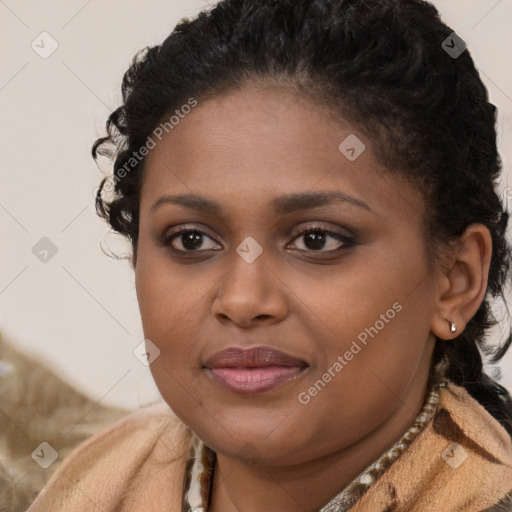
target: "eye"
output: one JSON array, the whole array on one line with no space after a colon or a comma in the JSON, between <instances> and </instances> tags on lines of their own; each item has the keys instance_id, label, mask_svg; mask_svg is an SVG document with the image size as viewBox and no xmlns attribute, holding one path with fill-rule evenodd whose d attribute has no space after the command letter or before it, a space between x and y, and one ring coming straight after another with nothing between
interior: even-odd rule
<instances>
[{"instance_id":1,"label":"eye","mask_svg":"<svg viewBox=\"0 0 512 512\"><path fill-rule=\"evenodd\" d=\"M204 239L205 237L214 242L212 238L202 231L197 229L188 229L184 228L165 238L165 245L170 245L172 249L181 252L199 252L199 249L208 250L215 250L215 247L205 247ZM173 244L176 240L177 244ZM176 246L176 245L181 246L181 248Z\"/></svg>"},{"instance_id":2,"label":"eye","mask_svg":"<svg viewBox=\"0 0 512 512\"><path fill-rule=\"evenodd\" d=\"M303 239L303 245L306 249L299 248L299 250L305 250L308 252L332 252L344 247L349 247L355 242L349 237L331 231L324 228L314 227L305 230L299 233L293 240ZM329 250L321 250L326 248Z\"/></svg>"},{"instance_id":3,"label":"eye","mask_svg":"<svg viewBox=\"0 0 512 512\"><path fill-rule=\"evenodd\" d=\"M292 240L297 240L303 238L303 245L305 249L298 247L298 249L308 252L333 252L343 247L349 247L354 244L354 240L347 236L319 227L314 227L304 230L297 235ZM187 228L183 228L164 238L164 245L171 246L172 251L181 252L202 252L208 250L217 250L216 245L218 245L212 238L203 231L197 229ZM210 240L210 244L206 243L206 240Z\"/></svg>"}]
</instances>

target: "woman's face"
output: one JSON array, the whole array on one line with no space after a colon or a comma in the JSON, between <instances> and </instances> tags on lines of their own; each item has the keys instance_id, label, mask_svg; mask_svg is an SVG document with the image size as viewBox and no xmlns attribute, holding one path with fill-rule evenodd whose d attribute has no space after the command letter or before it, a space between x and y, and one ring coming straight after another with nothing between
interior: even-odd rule
<instances>
[{"instance_id":1,"label":"woman's face","mask_svg":"<svg viewBox=\"0 0 512 512\"><path fill-rule=\"evenodd\" d=\"M246 88L198 104L167 132L146 157L145 177L141 195L136 286L145 337L161 350L150 367L160 393L176 414L215 450L229 456L252 455L270 464L298 463L338 451L362 439L402 409L407 412L410 425L422 404L434 339L431 329L435 283L426 263L422 233L424 202L420 192L389 174L383 173L372 152L372 142L350 125L335 124L323 108L303 100L288 88ZM261 368L210 368L206 363L216 352L230 348L270 347L298 359L301 363ZM155 205L163 196L187 195L186 201L164 200ZM177 234L183 228L197 233Z\"/></svg>"}]
</instances>

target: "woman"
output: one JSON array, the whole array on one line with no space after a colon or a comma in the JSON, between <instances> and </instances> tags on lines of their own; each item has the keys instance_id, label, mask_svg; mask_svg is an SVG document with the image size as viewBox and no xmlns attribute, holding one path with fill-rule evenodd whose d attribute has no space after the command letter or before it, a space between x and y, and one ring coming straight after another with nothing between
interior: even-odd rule
<instances>
[{"instance_id":1,"label":"woman","mask_svg":"<svg viewBox=\"0 0 512 512\"><path fill-rule=\"evenodd\" d=\"M470 511L512 510L512 403L507 391L483 372L481 350L498 362L510 344L510 337L493 353L483 340L494 320L489 300L502 294L510 263L510 248L505 238L508 216L496 192L501 163L496 148L495 112L463 41L441 21L433 5L420 0L224 0L192 21L183 20L163 43L139 53L123 78L123 104L107 120L108 136L95 142L92 153L114 155L114 177L101 183L96 199L98 213L131 241L137 293L151 372L166 403L138 410L76 449L28 511L53 510L258 512L263 511Z\"/></svg>"}]
</instances>

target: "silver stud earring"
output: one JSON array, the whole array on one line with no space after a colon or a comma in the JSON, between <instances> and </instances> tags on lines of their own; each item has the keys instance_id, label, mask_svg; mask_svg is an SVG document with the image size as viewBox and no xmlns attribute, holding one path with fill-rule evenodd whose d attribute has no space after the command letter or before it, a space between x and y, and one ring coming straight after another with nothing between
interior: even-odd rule
<instances>
[{"instance_id":1,"label":"silver stud earring","mask_svg":"<svg viewBox=\"0 0 512 512\"><path fill-rule=\"evenodd\" d=\"M457 329L457 328L454 322L453 321L449 321L450 323L450 331L451 333L455 333Z\"/></svg>"}]
</instances>

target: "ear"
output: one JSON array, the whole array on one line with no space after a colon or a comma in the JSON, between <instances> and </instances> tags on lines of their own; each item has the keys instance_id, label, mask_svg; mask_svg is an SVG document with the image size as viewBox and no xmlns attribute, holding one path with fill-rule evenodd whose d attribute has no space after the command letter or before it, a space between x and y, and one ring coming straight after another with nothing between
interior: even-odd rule
<instances>
[{"instance_id":1,"label":"ear","mask_svg":"<svg viewBox=\"0 0 512 512\"><path fill-rule=\"evenodd\" d=\"M489 229L482 224L471 224L456 242L455 247L450 255L450 264L437 275L438 283L438 292L431 326L431 330L438 338L448 340L457 337L465 328L480 306L485 297L492 251L492 239ZM456 330L453 334L450 330L450 320L455 324Z\"/></svg>"}]
</instances>

